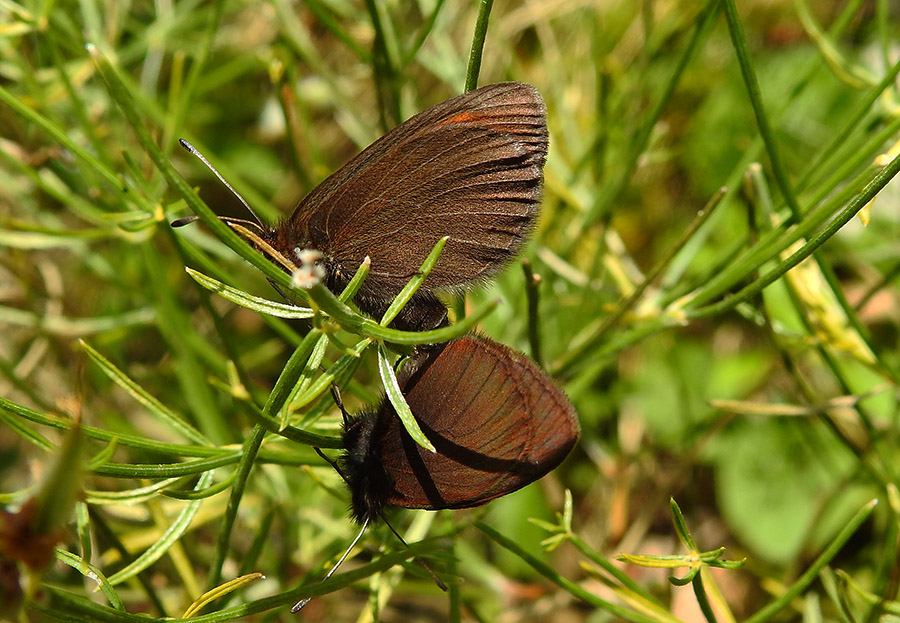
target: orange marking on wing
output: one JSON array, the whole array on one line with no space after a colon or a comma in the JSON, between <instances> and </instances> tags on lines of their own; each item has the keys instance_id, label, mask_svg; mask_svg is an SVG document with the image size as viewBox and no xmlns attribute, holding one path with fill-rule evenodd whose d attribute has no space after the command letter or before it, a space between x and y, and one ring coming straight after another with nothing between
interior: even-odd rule
<instances>
[{"instance_id":1,"label":"orange marking on wing","mask_svg":"<svg viewBox=\"0 0 900 623\"><path fill-rule=\"evenodd\" d=\"M478 121L478 120L483 119L483 115L478 114L471 111L462 111L440 122L440 125L462 123Z\"/></svg>"}]
</instances>

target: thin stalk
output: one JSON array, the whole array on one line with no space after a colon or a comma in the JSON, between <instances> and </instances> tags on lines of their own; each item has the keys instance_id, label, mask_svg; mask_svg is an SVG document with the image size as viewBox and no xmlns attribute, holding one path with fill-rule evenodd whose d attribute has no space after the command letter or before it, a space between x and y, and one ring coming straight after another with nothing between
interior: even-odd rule
<instances>
[{"instance_id":1,"label":"thin stalk","mask_svg":"<svg viewBox=\"0 0 900 623\"><path fill-rule=\"evenodd\" d=\"M477 88L480 71L484 45L493 4L493 0L480 0L479 11L475 27L469 58L466 79L465 92L471 91Z\"/></svg>"},{"instance_id":2,"label":"thin stalk","mask_svg":"<svg viewBox=\"0 0 900 623\"><path fill-rule=\"evenodd\" d=\"M799 220L801 216L801 211L793 190L788 179L787 170L780 153L775 137L762 101L762 95L756 75L751 62L746 40L737 11L734 0L724 0L726 19L740 68L756 119L758 128L770 160L776 181L790 210L792 217L790 223Z\"/></svg>"}]
</instances>

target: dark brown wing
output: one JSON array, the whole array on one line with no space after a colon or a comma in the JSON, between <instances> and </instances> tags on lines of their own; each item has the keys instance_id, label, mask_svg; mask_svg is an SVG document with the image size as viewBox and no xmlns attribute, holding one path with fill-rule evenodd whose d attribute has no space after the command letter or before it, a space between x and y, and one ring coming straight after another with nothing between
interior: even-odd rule
<instances>
[{"instance_id":1,"label":"dark brown wing","mask_svg":"<svg viewBox=\"0 0 900 623\"><path fill-rule=\"evenodd\" d=\"M363 416L349 427L345 435L347 476L352 490L354 514L357 520L379 516L384 505L429 509L474 507L516 490L544 476L563 460L578 439L579 425L573 409L563 393L528 358L488 339L464 337L447 345L400 379L406 400L424 432L437 449L435 454L420 447L409 437L387 400L377 411Z\"/></svg>"},{"instance_id":2,"label":"dark brown wing","mask_svg":"<svg viewBox=\"0 0 900 623\"><path fill-rule=\"evenodd\" d=\"M450 288L491 275L515 254L532 228L537 216L548 140L545 105L536 89L523 83L502 83L487 86L445 101L413 117L383 136L318 186L298 204L292 216L279 226L274 246L289 256L295 247L320 249L338 274L352 274L367 254L373 262L362 294L391 299L412 276L440 237L451 236L441 258L427 282L427 289Z\"/></svg>"}]
</instances>

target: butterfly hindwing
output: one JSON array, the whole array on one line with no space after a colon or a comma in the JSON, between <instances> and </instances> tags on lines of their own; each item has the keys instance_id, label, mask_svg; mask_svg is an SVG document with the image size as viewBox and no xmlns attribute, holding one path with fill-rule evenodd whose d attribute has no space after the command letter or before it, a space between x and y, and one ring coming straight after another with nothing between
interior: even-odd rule
<instances>
[{"instance_id":1,"label":"butterfly hindwing","mask_svg":"<svg viewBox=\"0 0 900 623\"><path fill-rule=\"evenodd\" d=\"M432 454L412 441L387 400L375 411L365 415L365 423L357 421L356 425L368 429L363 450L348 437L348 478L354 497L354 513L357 518L379 514L384 505L426 509L465 508L479 505L523 487L551 471L566 457L580 433L574 411L563 393L528 358L486 338L463 337L427 355L399 378L406 400L423 431L438 451Z\"/></svg>"}]
</instances>

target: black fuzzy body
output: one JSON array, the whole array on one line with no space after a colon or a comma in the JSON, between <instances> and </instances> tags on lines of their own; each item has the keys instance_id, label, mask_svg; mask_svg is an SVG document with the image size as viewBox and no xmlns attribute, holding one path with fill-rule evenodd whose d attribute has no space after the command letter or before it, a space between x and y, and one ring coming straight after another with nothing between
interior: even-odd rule
<instances>
[{"instance_id":1,"label":"black fuzzy body","mask_svg":"<svg viewBox=\"0 0 900 623\"><path fill-rule=\"evenodd\" d=\"M380 436L385 432L384 417L379 428L378 414L383 406L376 410L363 411L348 422L342 436L346 451L342 457L341 466L351 492L351 515L358 524L362 524L365 520L375 521L382 515L393 485L380 460Z\"/></svg>"}]
</instances>

